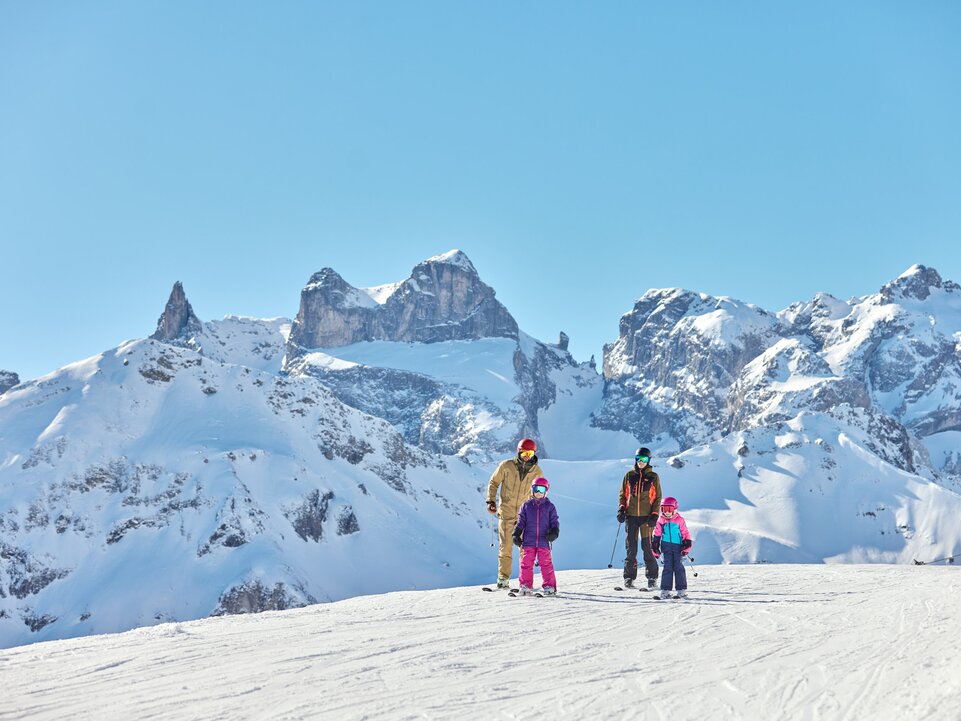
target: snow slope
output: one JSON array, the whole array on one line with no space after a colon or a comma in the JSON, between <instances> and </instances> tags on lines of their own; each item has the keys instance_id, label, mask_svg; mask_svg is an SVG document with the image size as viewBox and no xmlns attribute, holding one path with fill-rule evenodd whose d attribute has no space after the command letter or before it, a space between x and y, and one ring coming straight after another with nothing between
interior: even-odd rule
<instances>
[{"instance_id":1,"label":"snow slope","mask_svg":"<svg viewBox=\"0 0 961 721\"><path fill-rule=\"evenodd\" d=\"M0 652L0 717L42 719L390 719L571 719L852 720L957 719L961 705L961 647L954 632L961 623L961 575L956 567L870 565L772 565L698 566L696 579L688 570L690 600L652 601L647 593L612 591L617 574L610 571L561 571L558 598L514 598L469 587L368 596L295 610L160 625L119 634L36 644Z\"/></svg>"},{"instance_id":2,"label":"snow slope","mask_svg":"<svg viewBox=\"0 0 961 721\"><path fill-rule=\"evenodd\" d=\"M0 646L106 632L245 609L282 608L385 591L491 582L496 568L489 517L483 503L492 466L433 456L405 446L390 424L347 408L313 378L285 378L203 358L190 350L139 340L19 387L0 398L2 457L0 461L0 549ZM870 450L871 434L830 414L803 413L790 421L738 433L672 457L654 459L666 494L678 497L705 563L905 562L947 555L961 548L961 495L883 461ZM614 520L619 484L631 460L542 460L560 516L562 537L554 555L561 570L623 564L623 536Z\"/></svg>"},{"instance_id":3,"label":"snow slope","mask_svg":"<svg viewBox=\"0 0 961 721\"><path fill-rule=\"evenodd\" d=\"M554 557L561 571L622 564L624 535L613 520L619 483L637 445L653 447L665 494L677 497L696 537L699 559L711 563L898 563L961 551L961 479L958 336L961 289L920 266L870 297L844 304L824 294L775 316L735 301L675 290L651 291L622 320L622 338L609 349L606 367L625 376L604 381L591 363L577 364L561 345L545 344L523 333L428 341L375 340L302 351L293 367L284 358L292 321L235 317L199 324L180 289L171 317L188 312L189 337L134 341L0 394L0 646L101 633L225 613L280 609L370 593L491 582L496 568L484 498L493 463L511 454L520 436L537 437L563 532ZM361 310L382 302L384 288L353 290L332 272L315 274ZM467 258L451 253L430 260L471 273L466 287L482 288ZM397 337L433 337L412 326Z\"/></svg>"},{"instance_id":4,"label":"snow slope","mask_svg":"<svg viewBox=\"0 0 961 721\"><path fill-rule=\"evenodd\" d=\"M250 608L281 608L400 588L448 586L475 581L487 543L487 521L481 500L487 475L458 460L431 456L406 446L389 424L342 405L313 378L289 379L211 360L191 351L150 340L132 342L18 387L0 397L0 646L111 631Z\"/></svg>"}]
</instances>

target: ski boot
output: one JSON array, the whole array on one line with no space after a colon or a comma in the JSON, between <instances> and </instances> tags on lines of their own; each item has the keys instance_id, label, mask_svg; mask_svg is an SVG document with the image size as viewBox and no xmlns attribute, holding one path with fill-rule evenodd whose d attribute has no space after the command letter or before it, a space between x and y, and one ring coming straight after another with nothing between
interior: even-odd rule
<instances>
[{"instance_id":1,"label":"ski boot","mask_svg":"<svg viewBox=\"0 0 961 721\"><path fill-rule=\"evenodd\" d=\"M499 576L497 580L496 587L499 589L509 589L509 578L507 577Z\"/></svg>"},{"instance_id":2,"label":"ski boot","mask_svg":"<svg viewBox=\"0 0 961 721\"><path fill-rule=\"evenodd\" d=\"M671 594L669 590L661 589L656 596L659 600L669 599Z\"/></svg>"},{"instance_id":3,"label":"ski boot","mask_svg":"<svg viewBox=\"0 0 961 721\"><path fill-rule=\"evenodd\" d=\"M625 578L623 583L623 587L626 588L633 588L634 586L634 580L629 578Z\"/></svg>"},{"instance_id":4,"label":"ski boot","mask_svg":"<svg viewBox=\"0 0 961 721\"><path fill-rule=\"evenodd\" d=\"M676 595L678 599L679 598L683 599L688 597L688 594L686 590L678 590Z\"/></svg>"},{"instance_id":5,"label":"ski boot","mask_svg":"<svg viewBox=\"0 0 961 721\"><path fill-rule=\"evenodd\" d=\"M533 591L531 587L522 585L519 589L519 596L533 596Z\"/></svg>"},{"instance_id":6,"label":"ski boot","mask_svg":"<svg viewBox=\"0 0 961 721\"><path fill-rule=\"evenodd\" d=\"M556 589L551 586L544 586L541 592L543 596L552 596L556 595Z\"/></svg>"},{"instance_id":7,"label":"ski boot","mask_svg":"<svg viewBox=\"0 0 961 721\"><path fill-rule=\"evenodd\" d=\"M657 586L657 578L647 578L647 590L651 591L655 590Z\"/></svg>"}]
</instances>

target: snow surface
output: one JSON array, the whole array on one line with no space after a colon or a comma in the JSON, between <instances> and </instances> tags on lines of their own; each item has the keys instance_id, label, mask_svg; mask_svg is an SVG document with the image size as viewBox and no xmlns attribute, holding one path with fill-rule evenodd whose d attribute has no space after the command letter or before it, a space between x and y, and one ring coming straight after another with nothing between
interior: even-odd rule
<instances>
[{"instance_id":1,"label":"snow surface","mask_svg":"<svg viewBox=\"0 0 961 721\"><path fill-rule=\"evenodd\" d=\"M944 431L920 439L928 451L934 468L942 469L949 465L961 468L961 431Z\"/></svg>"},{"instance_id":2,"label":"snow surface","mask_svg":"<svg viewBox=\"0 0 961 721\"><path fill-rule=\"evenodd\" d=\"M516 383L513 356L517 348L517 341L507 338L486 338L477 340L428 343L409 343L386 341L363 342L331 349L319 348L306 357L330 368L330 357L356 364L420 373L442 382L454 384L472 389L502 409L514 405L520 390Z\"/></svg>"},{"instance_id":3,"label":"snow surface","mask_svg":"<svg viewBox=\"0 0 961 721\"><path fill-rule=\"evenodd\" d=\"M280 372L285 350L285 346L291 330L291 320L284 318L261 319L228 315L219 321L210 321L203 324L203 333L198 339L206 357L225 363L235 364L275 374Z\"/></svg>"},{"instance_id":4,"label":"snow surface","mask_svg":"<svg viewBox=\"0 0 961 721\"><path fill-rule=\"evenodd\" d=\"M0 397L0 529L9 552L30 553L33 581L62 573L23 597L0 593L0 647L202 617L213 611L224 589L246 581L283 582L303 600L335 601L360 594L491 582L496 565L483 498L492 465L433 456L405 447L388 424L343 406L316 380L277 376L290 321L230 317L205 324L204 357L151 341L132 342L14 389ZM849 304L819 296L819 334L825 350L816 354L806 340L781 340L744 369L741 380L773 396L761 409L787 419L655 460L666 494L677 496L695 538L696 556L705 563L897 563L949 555L961 549L961 496L919 475L908 474L881 460L855 408L830 414L805 411L804 394L830 382L872 349L873 330L895 321L925 343L961 326L960 293L937 289L924 303L908 297L893 305L874 295ZM590 414L601 405L604 380L581 365L550 371L558 395L538 416L539 436L552 458L541 461L561 517L562 540L555 549L556 566L576 584L576 569L597 568L622 562L622 538L613 519L619 482L639 441L629 434L593 429ZM503 409L519 409L513 359L517 349L532 359L539 343L522 332L518 341L492 339L426 344L372 342L315 354L310 359L334 368L360 364L410 371L466 388ZM751 306L699 294L702 303L679 323L718 343L736 345L745 328L763 336L772 320ZM314 491L334 493L330 512L351 512L361 530L339 533L331 516L323 539L308 541L292 532L291 510ZM950 430L922 440L937 468L956 463L959 432ZM955 377L949 374L912 402L915 411L935 409ZM826 686L807 678L784 703L804 698L816 704ZM246 534L246 543L236 548L214 542L221 522ZM878 396L893 413L905 391L904 384ZM32 614L57 618L35 633L26 621ZM103 471L117 465L117 489L110 492ZM0 566L0 591L13 583L8 564ZM484 410L476 423L493 427L498 418ZM175 515L165 506L168 493L180 504ZM498 667L523 676L525 663L504 667ZM883 341L896 354L900 337ZM453 251L431 261L456 261ZM363 634L357 645L381 642ZM127 527L121 541L105 540ZM642 440L659 451L658 439ZM639 652L627 667L637 670Z\"/></svg>"},{"instance_id":5,"label":"snow surface","mask_svg":"<svg viewBox=\"0 0 961 721\"><path fill-rule=\"evenodd\" d=\"M201 358L193 352L152 341L136 341L21 386L0 397L0 497L2 541L33 556L35 578L46 571L66 574L24 597L0 596L0 647L200 618L214 612L224 590L242 582L284 583L304 600L335 601L361 594L492 582L495 574L491 519L482 503L492 466L431 457L408 448L403 478L388 482L398 465L388 459L400 437L384 422L341 405L315 379L286 379ZM869 452L869 434L827 415L805 412L786 423L731 434L722 440L654 461L666 495L678 497L695 539L698 557L707 563L901 563L949 555L961 549L961 495L896 468ZM601 439L597 453L620 451L614 460L542 460L563 530L554 558L560 571L596 567L623 563L623 538L614 519L620 481L630 465L634 442L622 449L605 448ZM545 436L561 452L587 430L586 399L597 387L558 386L558 419L545 415ZM314 491L334 493L324 539L310 542L294 534L289 512ZM328 444L357 448L359 438L372 446L357 463L323 454ZM216 542L222 522L245 536L245 544L234 548ZM339 536L334 516L351 509L361 531ZM142 372L163 369L173 377L167 382L148 382ZM25 620L39 616L57 619L34 633ZM568 411L581 429L560 422ZM165 511L170 498L179 504L176 512ZM119 542L107 540L127 528ZM437 350L436 343L413 350Z\"/></svg>"},{"instance_id":6,"label":"snow surface","mask_svg":"<svg viewBox=\"0 0 961 721\"><path fill-rule=\"evenodd\" d=\"M101 718L132 719L623 719L793 719L897 721L908 719L957 719L961 705L961 646L955 633L961 622L961 575L956 567L914 566L792 565L698 566L696 579L688 568L689 600L652 601L648 593L612 590L621 579L615 570L565 571L558 574L559 597L510 599L503 592L485 593L474 587L368 596L295 610L167 624L118 634L42 643L0 652L0 717L42 719Z\"/></svg>"},{"instance_id":7,"label":"snow surface","mask_svg":"<svg viewBox=\"0 0 961 721\"><path fill-rule=\"evenodd\" d=\"M622 431L609 431L592 426L592 414L601 406L604 387L603 381L593 370L581 368L572 369L566 367L561 371L551 372L551 380L556 384L556 397L554 402L538 414L539 433L542 443L552 458L570 460L602 460L623 457L642 445L632 434Z\"/></svg>"},{"instance_id":8,"label":"snow surface","mask_svg":"<svg viewBox=\"0 0 961 721\"><path fill-rule=\"evenodd\" d=\"M404 285L404 280L392 283L382 285L358 289L372 299L378 305L383 305L397 289Z\"/></svg>"}]
</instances>

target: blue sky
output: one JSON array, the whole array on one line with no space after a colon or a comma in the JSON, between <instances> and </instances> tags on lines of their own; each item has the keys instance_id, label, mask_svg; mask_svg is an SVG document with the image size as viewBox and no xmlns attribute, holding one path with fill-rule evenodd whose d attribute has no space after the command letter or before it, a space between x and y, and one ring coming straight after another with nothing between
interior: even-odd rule
<instances>
[{"instance_id":1,"label":"blue sky","mask_svg":"<svg viewBox=\"0 0 961 721\"><path fill-rule=\"evenodd\" d=\"M198 315L206 320L229 314L292 317L309 274L328 265L359 287L401 280L422 259L456 247L465 251L527 332L549 342L565 329L575 356L584 361L617 335L618 319L647 288L676 286L733 297L775 310L824 290L843 298L871 293L914 263L922 263L961 283L961 5L946 1L601 3L544 2L0 2L0 366L30 378L153 331L174 280L181 280Z\"/></svg>"}]
</instances>

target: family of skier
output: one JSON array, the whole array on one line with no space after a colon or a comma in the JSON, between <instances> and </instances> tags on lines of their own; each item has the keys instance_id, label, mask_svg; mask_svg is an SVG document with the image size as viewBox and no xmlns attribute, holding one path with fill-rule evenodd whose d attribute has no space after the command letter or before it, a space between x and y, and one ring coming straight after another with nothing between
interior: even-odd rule
<instances>
[{"instance_id":1,"label":"family of skier","mask_svg":"<svg viewBox=\"0 0 961 721\"><path fill-rule=\"evenodd\" d=\"M499 546L497 589L508 589L513 562L513 545L521 548L519 589L510 590L510 594L533 595L533 570L535 563L540 566L542 583L541 595L555 595L557 587L551 553L552 543L559 537L560 529L557 509L547 497L550 484L538 465L536 441L525 437L518 443L516 456L500 463L490 478L487 495L488 512L499 517ZM633 588L637 579L639 540L645 566L646 590L656 590L659 573L658 558L664 557L659 591L653 598L670 598L672 589L679 598L687 598L687 582L683 559L691 551L692 539L674 497L663 498L660 478L652 468L650 450L643 447L636 451L634 465L625 475L620 486L616 518L619 524L626 524L626 555L623 572L624 588Z\"/></svg>"}]
</instances>

